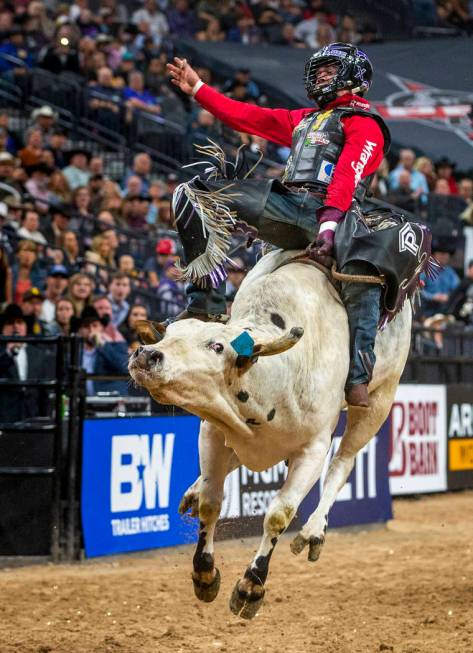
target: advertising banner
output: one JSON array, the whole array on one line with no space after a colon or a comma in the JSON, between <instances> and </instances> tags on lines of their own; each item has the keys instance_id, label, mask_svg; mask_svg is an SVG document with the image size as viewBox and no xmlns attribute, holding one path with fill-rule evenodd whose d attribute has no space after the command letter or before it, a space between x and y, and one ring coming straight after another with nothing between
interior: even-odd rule
<instances>
[{"instance_id":1,"label":"advertising banner","mask_svg":"<svg viewBox=\"0 0 473 653\"><path fill-rule=\"evenodd\" d=\"M85 420L83 436L82 519L86 556L94 556L188 543L196 540L197 520L180 516L177 511L183 493L199 474L198 457L198 434L200 420L196 417L181 416L174 417Z\"/></svg>"},{"instance_id":2,"label":"advertising banner","mask_svg":"<svg viewBox=\"0 0 473 653\"><path fill-rule=\"evenodd\" d=\"M372 439L357 456L354 467L347 482L341 490L331 511L329 519L330 525L336 527L386 521L392 517L387 468L388 464L389 422L385 422L377 437ZM224 505L221 518L237 518L235 521L243 531L245 535L261 533L264 516L271 501L287 477L287 466L282 462L263 472L253 472L244 467L234 471L226 480ZM316 508L320 494L318 482L301 505L291 528L299 528ZM331 459L338 449L346 420L346 414L342 412L322 474L321 480L323 484ZM230 532L236 532L233 527Z\"/></svg>"},{"instance_id":3,"label":"advertising banner","mask_svg":"<svg viewBox=\"0 0 473 653\"><path fill-rule=\"evenodd\" d=\"M397 495L445 491L447 486L446 417L446 388L442 385L428 385L406 384L398 387L391 412L391 427L389 469L391 495Z\"/></svg>"},{"instance_id":4,"label":"advertising banner","mask_svg":"<svg viewBox=\"0 0 473 653\"><path fill-rule=\"evenodd\" d=\"M459 384L447 386L447 424L448 446L448 489L460 489L473 487L473 385Z\"/></svg>"}]
</instances>

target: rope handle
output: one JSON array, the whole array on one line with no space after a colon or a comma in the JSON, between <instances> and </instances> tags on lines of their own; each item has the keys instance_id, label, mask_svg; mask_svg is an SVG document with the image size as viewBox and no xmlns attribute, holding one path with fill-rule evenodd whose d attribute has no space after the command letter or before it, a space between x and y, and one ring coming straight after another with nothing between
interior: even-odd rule
<instances>
[{"instance_id":1,"label":"rope handle","mask_svg":"<svg viewBox=\"0 0 473 653\"><path fill-rule=\"evenodd\" d=\"M355 275L342 273L337 271L336 267L336 263L334 262L330 270L333 278L339 281L350 282L359 282L371 284L376 284L385 285L385 276L383 275L375 276L377 275Z\"/></svg>"}]
</instances>

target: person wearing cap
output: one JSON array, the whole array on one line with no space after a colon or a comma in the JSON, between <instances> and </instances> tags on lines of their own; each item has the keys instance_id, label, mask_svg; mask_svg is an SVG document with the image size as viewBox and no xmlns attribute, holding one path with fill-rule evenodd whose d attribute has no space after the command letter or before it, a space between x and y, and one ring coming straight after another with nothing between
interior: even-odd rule
<instances>
[{"instance_id":1,"label":"person wearing cap","mask_svg":"<svg viewBox=\"0 0 473 653\"><path fill-rule=\"evenodd\" d=\"M21 307L26 318L28 334L38 336L45 335L46 331L45 324L40 317L42 307L44 300L44 295L38 287L32 287L31 289L24 293L22 300Z\"/></svg>"},{"instance_id":2,"label":"person wearing cap","mask_svg":"<svg viewBox=\"0 0 473 653\"><path fill-rule=\"evenodd\" d=\"M438 313L446 313L451 294L460 284L460 280L456 272L449 264L451 257L455 252L456 247L456 243L454 238L445 237L441 240L434 240L432 247L432 252L438 262L442 267L440 272L435 279L424 278L424 286L420 293L421 297L421 303L420 312L426 318Z\"/></svg>"},{"instance_id":3,"label":"person wearing cap","mask_svg":"<svg viewBox=\"0 0 473 653\"><path fill-rule=\"evenodd\" d=\"M173 240L166 238L158 241L155 249L156 255L148 259L145 263L144 270L147 279L152 288L157 288L165 265L170 261L174 261L176 250L175 244Z\"/></svg>"},{"instance_id":4,"label":"person wearing cap","mask_svg":"<svg viewBox=\"0 0 473 653\"><path fill-rule=\"evenodd\" d=\"M67 269L64 265L57 264L49 268L46 279L46 288L44 294L44 299L39 317L44 323L48 324L53 322L55 318L56 308L57 301L63 296L68 286L69 273Z\"/></svg>"},{"instance_id":5,"label":"person wearing cap","mask_svg":"<svg viewBox=\"0 0 473 653\"><path fill-rule=\"evenodd\" d=\"M42 213L47 213L50 203L54 201L54 195L49 189L49 183L50 177L53 171L45 162L40 162L27 168L27 172L30 176L25 185L26 189L33 200L34 200L36 208Z\"/></svg>"},{"instance_id":6,"label":"person wearing cap","mask_svg":"<svg viewBox=\"0 0 473 653\"><path fill-rule=\"evenodd\" d=\"M16 381L24 381L34 379L45 381L52 378L55 370L54 364L43 347L30 344L30 343L13 342L0 342L0 377L5 380ZM0 422L9 423L48 414L49 407L46 388L38 389L32 387L4 387L0 393ZM27 317L18 304L9 304L0 316L0 334L4 336L27 336Z\"/></svg>"},{"instance_id":7,"label":"person wearing cap","mask_svg":"<svg viewBox=\"0 0 473 653\"><path fill-rule=\"evenodd\" d=\"M96 309L92 306L85 306L79 318L71 319L71 331L76 333L84 339L84 344L81 365L89 374L104 375L122 375L128 377L128 350L125 342L108 342L105 333L105 320L100 317ZM109 392L118 391L121 396L128 394L128 385L126 380L120 381L94 381L90 379L86 381L86 390L88 397L98 392Z\"/></svg>"},{"instance_id":8,"label":"person wearing cap","mask_svg":"<svg viewBox=\"0 0 473 653\"><path fill-rule=\"evenodd\" d=\"M17 233L20 238L29 240L44 246L48 244L46 239L39 229L40 223L38 212L31 208L25 208L21 217L21 226Z\"/></svg>"},{"instance_id":9,"label":"person wearing cap","mask_svg":"<svg viewBox=\"0 0 473 653\"><path fill-rule=\"evenodd\" d=\"M90 172L88 167L91 156L89 152L81 148L74 148L65 153L66 166L62 171L68 182L70 190L73 191L79 187L87 185L90 178Z\"/></svg>"}]
</instances>

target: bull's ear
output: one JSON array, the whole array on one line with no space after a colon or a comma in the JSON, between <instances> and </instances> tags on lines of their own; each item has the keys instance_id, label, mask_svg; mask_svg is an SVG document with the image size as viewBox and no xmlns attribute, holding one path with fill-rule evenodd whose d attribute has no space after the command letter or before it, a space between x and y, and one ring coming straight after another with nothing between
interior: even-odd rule
<instances>
[{"instance_id":1,"label":"bull's ear","mask_svg":"<svg viewBox=\"0 0 473 653\"><path fill-rule=\"evenodd\" d=\"M146 320L138 320L135 325L135 329L141 342L146 345L155 344L161 340L166 329L165 326L157 322L150 321Z\"/></svg>"}]
</instances>

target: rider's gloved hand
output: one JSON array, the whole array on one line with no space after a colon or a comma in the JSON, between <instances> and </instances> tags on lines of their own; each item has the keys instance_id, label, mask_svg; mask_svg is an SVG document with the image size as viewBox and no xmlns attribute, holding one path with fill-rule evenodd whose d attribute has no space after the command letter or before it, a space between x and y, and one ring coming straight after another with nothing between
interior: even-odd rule
<instances>
[{"instance_id":1,"label":"rider's gloved hand","mask_svg":"<svg viewBox=\"0 0 473 653\"><path fill-rule=\"evenodd\" d=\"M315 240L310 246L309 250L318 256L331 256L333 252L333 248L336 228L345 216L345 212L334 207L324 206L318 210L317 217L320 227L319 232Z\"/></svg>"}]
</instances>

